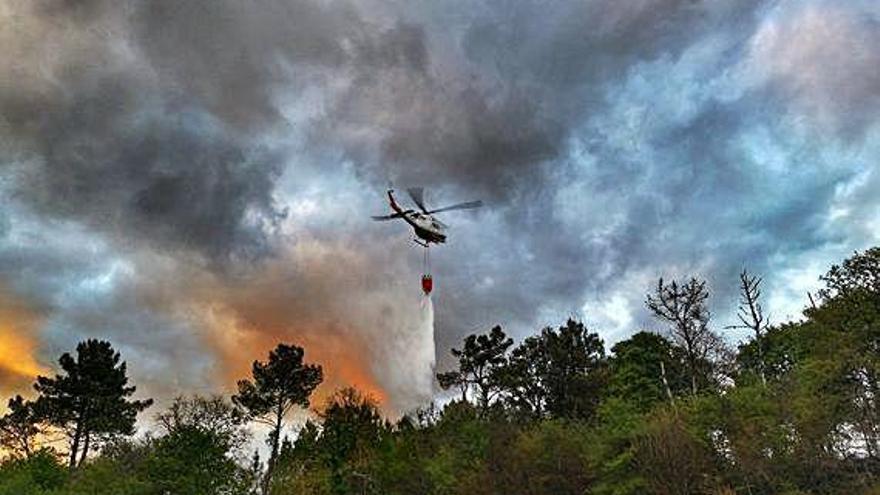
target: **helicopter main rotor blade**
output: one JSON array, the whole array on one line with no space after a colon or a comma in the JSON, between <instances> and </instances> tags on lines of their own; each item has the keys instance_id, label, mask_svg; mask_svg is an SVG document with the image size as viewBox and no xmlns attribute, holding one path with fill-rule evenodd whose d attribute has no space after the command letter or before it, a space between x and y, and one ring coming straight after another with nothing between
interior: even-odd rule
<instances>
[{"instance_id":1,"label":"helicopter main rotor blade","mask_svg":"<svg viewBox=\"0 0 880 495\"><path fill-rule=\"evenodd\" d=\"M430 214L453 210L468 209L477 208L483 206L483 202L478 200L479 201L474 201L457 204L433 210L428 211L425 213Z\"/></svg>"},{"instance_id":2,"label":"helicopter main rotor blade","mask_svg":"<svg viewBox=\"0 0 880 495\"><path fill-rule=\"evenodd\" d=\"M407 191L410 196L415 203L421 210L423 212L427 214L428 212L424 204L424 189L420 187L414 187L412 188L408 188Z\"/></svg>"},{"instance_id":3,"label":"helicopter main rotor blade","mask_svg":"<svg viewBox=\"0 0 880 495\"><path fill-rule=\"evenodd\" d=\"M400 218L404 217L403 216L403 215L399 213L395 213L393 214L382 216L371 216L372 219L376 221L385 221Z\"/></svg>"}]
</instances>

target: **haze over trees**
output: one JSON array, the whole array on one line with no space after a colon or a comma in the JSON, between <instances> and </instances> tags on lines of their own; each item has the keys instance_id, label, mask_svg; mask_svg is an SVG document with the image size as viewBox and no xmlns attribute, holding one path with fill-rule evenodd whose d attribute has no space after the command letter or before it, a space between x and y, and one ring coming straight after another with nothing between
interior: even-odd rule
<instances>
[{"instance_id":1,"label":"haze over trees","mask_svg":"<svg viewBox=\"0 0 880 495\"><path fill-rule=\"evenodd\" d=\"M151 401L136 398L120 356L108 342L86 341L77 346L76 355L63 354L59 376L37 378L34 400L12 396L6 415L0 419L0 443L6 456L0 467L1 494L465 494L732 495L879 494L880 486L880 248L872 248L835 265L822 278L824 285L797 322L770 322L764 312L760 277L745 271L730 284L740 288L738 326L748 330L749 338L731 350L708 311L710 287L697 277L659 282L646 295L646 306L658 322L657 332L641 331L607 349L596 331L573 319L515 343L500 326L467 337L452 353L456 366L438 373L438 382L450 395L442 409L433 404L396 418L385 418L375 400L352 388L337 390L316 407L305 422L289 428L291 410L307 408L323 374L320 365L307 363L305 349L281 343L242 380L234 397L177 397L168 408L154 413L150 434L134 436L134 419ZM270 456L266 464L249 447L251 421L267 423Z\"/></svg>"}]
</instances>

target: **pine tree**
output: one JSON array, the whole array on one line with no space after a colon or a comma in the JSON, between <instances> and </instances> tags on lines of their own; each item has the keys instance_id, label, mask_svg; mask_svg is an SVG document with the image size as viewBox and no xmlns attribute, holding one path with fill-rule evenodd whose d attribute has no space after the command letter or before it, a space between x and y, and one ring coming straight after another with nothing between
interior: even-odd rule
<instances>
[{"instance_id":1,"label":"pine tree","mask_svg":"<svg viewBox=\"0 0 880 495\"><path fill-rule=\"evenodd\" d=\"M309 398L314 389L322 382L323 375L321 366L303 363L304 349L294 345L279 344L274 351L270 351L268 362L254 361L252 369L253 380L239 380L238 385L238 394L232 397L233 402L244 409L252 419L270 425L269 443L271 448L264 485L264 492L267 491L278 456L284 418L295 405L306 409L309 405Z\"/></svg>"},{"instance_id":2,"label":"pine tree","mask_svg":"<svg viewBox=\"0 0 880 495\"><path fill-rule=\"evenodd\" d=\"M478 403L483 411L487 409L491 400L500 390L497 381L497 374L507 362L505 355L509 347L513 344L513 340L504 333L500 326L494 326L488 334L477 335L473 334L465 338L462 349L452 349L451 353L459 359L459 369L436 375L441 388L446 389L458 387L462 394L462 400L467 399L467 394L472 386L476 391Z\"/></svg>"},{"instance_id":3,"label":"pine tree","mask_svg":"<svg viewBox=\"0 0 880 495\"><path fill-rule=\"evenodd\" d=\"M34 387L40 395L35 404L37 415L49 424L59 428L66 434L69 444L69 468L73 469L86 459L91 448L104 439L117 435L132 435L137 414L152 404L152 399L132 401L127 399L136 392L136 387L128 385L126 362L120 362L120 354L114 350L109 342L90 339L77 344L76 358L65 352L58 361L64 374L58 374L53 378L38 376Z\"/></svg>"},{"instance_id":4,"label":"pine tree","mask_svg":"<svg viewBox=\"0 0 880 495\"><path fill-rule=\"evenodd\" d=\"M24 400L22 396L18 395L8 401L8 413L0 419L0 447L8 451L14 458L30 458L35 451L36 441L42 430L39 419L36 414L32 403Z\"/></svg>"}]
</instances>

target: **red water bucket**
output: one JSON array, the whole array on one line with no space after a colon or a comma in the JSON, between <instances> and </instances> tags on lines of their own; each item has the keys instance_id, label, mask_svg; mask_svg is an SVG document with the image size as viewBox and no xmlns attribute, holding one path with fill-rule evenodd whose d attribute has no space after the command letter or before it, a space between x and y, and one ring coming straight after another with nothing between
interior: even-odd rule
<instances>
[{"instance_id":1,"label":"red water bucket","mask_svg":"<svg viewBox=\"0 0 880 495\"><path fill-rule=\"evenodd\" d=\"M422 276L421 282L422 288L425 295L429 295L433 288L433 282L432 278L430 274L426 274Z\"/></svg>"}]
</instances>

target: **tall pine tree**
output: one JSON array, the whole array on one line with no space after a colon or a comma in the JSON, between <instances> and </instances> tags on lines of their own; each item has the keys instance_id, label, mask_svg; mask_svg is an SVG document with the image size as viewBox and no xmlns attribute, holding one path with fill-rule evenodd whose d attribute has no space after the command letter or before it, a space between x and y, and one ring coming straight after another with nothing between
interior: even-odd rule
<instances>
[{"instance_id":1,"label":"tall pine tree","mask_svg":"<svg viewBox=\"0 0 880 495\"><path fill-rule=\"evenodd\" d=\"M127 400L136 391L136 387L128 385L126 363L120 361L120 354L114 350L109 342L90 339L77 344L76 358L65 352L59 360L63 373L50 377L38 376L34 387L40 395L35 404L35 412L49 424L58 427L66 434L69 444L69 467L73 469L84 461L93 445L111 436L133 434L137 414L152 404L152 400Z\"/></svg>"},{"instance_id":2,"label":"tall pine tree","mask_svg":"<svg viewBox=\"0 0 880 495\"><path fill-rule=\"evenodd\" d=\"M305 408L309 406L309 398L312 392L323 379L322 368L318 365L303 363L304 349L295 345L279 344L270 354L267 362L254 361L252 369L253 380L242 380L238 382L238 394L232 397L233 402L247 411L250 417L271 427L269 442L271 448L264 485L264 493L268 490L279 451L284 418L293 407L297 406Z\"/></svg>"}]
</instances>

